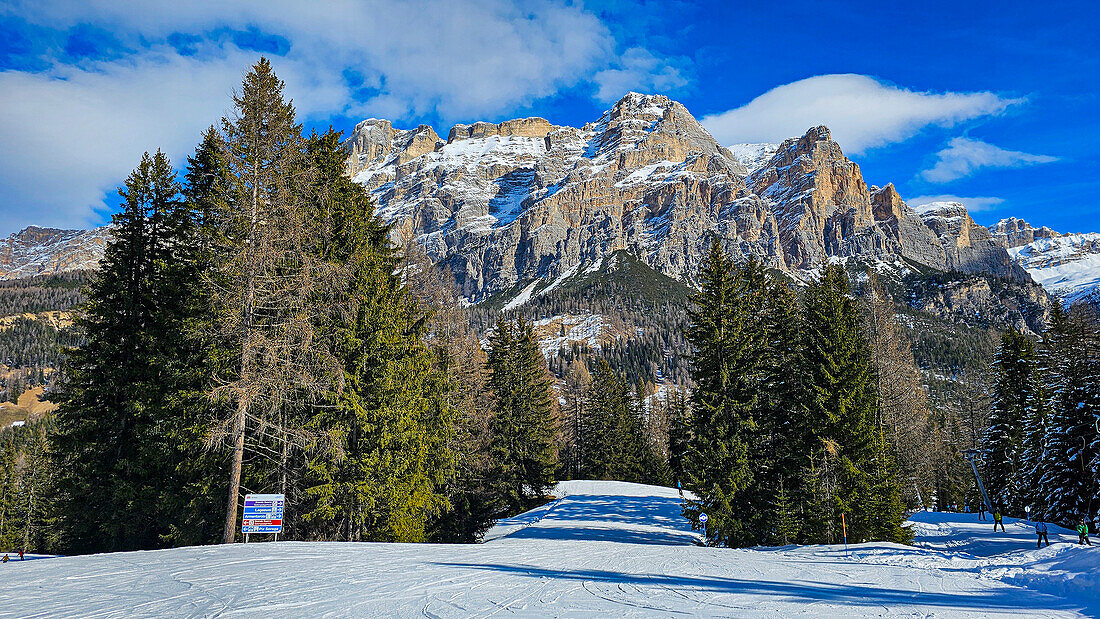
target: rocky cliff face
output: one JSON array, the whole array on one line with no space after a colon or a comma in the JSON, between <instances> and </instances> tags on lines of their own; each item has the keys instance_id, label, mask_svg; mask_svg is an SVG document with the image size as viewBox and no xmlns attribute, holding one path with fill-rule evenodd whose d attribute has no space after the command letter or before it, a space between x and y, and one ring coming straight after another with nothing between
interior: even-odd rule
<instances>
[{"instance_id":1,"label":"rocky cliff face","mask_svg":"<svg viewBox=\"0 0 1100 619\"><path fill-rule=\"evenodd\" d=\"M671 276L690 279L715 234L737 255L754 258L800 278L829 258L904 259L935 268L988 273L1025 280L1028 276L1011 261L1003 246L968 217L957 222L922 217L908 207L890 184L881 189L867 186L857 165L847 158L824 126L778 145L735 145L734 152L718 144L682 105L667 98L630 93L595 121L580 128L556 126L541 118L453 126L444 142L430 126L396 131L387 120L361 122L349 140L352 152L347 171L376 197L379 215L394 225L399 240L420 242L434 261L450 266L465 297L475 302L522 281L558 279L623 248L652 267Z\"/></svg>"},{"instance_id":2,"label":"rocky cliff face","mask_svg":"<svg viewBox=\"0 0 1100 619\"><path fill-rule=\"evenodd\" d=\"M922 222L937 235L944 252L946 269L972 273L986 272L1001 277L1023 281L1027 281L1029 277L1024 270L1010 258L1001 240L994 237L989 230L975 223L963 205L955 202L935 202L923 206L920 215Z\"/></svg>"},{"instance_id":3,"label":"rocky cliff face","mask_svg":"<svg viewBox=\"0 0 1100 619\"><path fill-rule=\"evenodd\" d=\"M36 275L95 268L102 257L105 244L109 235L107 226L90 230L64 230L31 226L0 241L0 281Z\"/></svg>"}]
</instances>

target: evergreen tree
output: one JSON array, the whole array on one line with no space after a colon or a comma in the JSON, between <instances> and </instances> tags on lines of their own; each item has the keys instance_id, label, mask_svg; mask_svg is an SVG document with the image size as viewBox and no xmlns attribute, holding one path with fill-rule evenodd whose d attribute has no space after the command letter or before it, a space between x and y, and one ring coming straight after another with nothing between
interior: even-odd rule
<instances>
[{"instance_id":1,"label":"evergreen tree","mask_svg":"<svg viewBox=\"0 0 1100 619\"><path fill-rule=\"evenodd\" d=\"M582 426L586 435L590 437L584 453L580 477L592 479L603 479L647 483L659 481L661 470L645 429L643 404L640 398L633 398L625 379L614 370L606 359L600 358L597 362L588 403L583 412Z\"/></svg>"},{"instance_id":2,"label":"evergreen tree","mask_svg":"<svg viewBox=\"0 0 1100 619\"><path fill-rule=\"evenodd\" d=\"M1019 478L1023 471L1022 448L1025 421L1036 396L1035 385L1036 368L1033 344L1028 338L1017 332L1011 330L1004 333L995 364L997 374L989 425L983 440L984 464L984 480L990 499L996 505L1013 512L1022 512L1023 507L1018 486Z\"/></svg>"},{"instance_id":3,"label":"evergreen tree","mask_svg":"<svg viewBox=\"0 0 1100 619\"><path fill-rule=\"evenodd\" d=\"M227 161L226 144L214 127L203 132L202 140L188 161L183 190L187 219L182 221L188 255L174 260L173 279L180 303L178 310L180 326L164 334L161 341L177 377L168 403L173 412L162 416L166 423L165 432L171 437L168 459L174 464L173 483L166 486L162 499L171 528L165 540L176 546L214 543L222 537L224 500L220 497L221 473L228 468L228 452L219 444L210 444L208 439L215 430L214 421L230 414L223 403L211 401L207 396L211 377L230 354L218 339L210 337L213 332L213 291L224 283L217 280L217 268L226 258L230 242L221 236L231 208L230 191L232 180Z\"/></svg>"},{"instance_id":4,"label":"evergreen tree","mask_svg":"<svg viewBox=\"0 0 1100 619\"><path fill-rule=\"evenodd\" d=\"M179 188L168 159L159 151L153 158L146 154L119 194L124 198L123 211L114 218L115 227L87 301L76 321L87 337L87 344L70 352L52 443L58 482L57 502L62 548L72 553L161 547L170 515L162 513L158 492L172 493L172 432L179 409L175 394L190 375L186 357L181 358L176 349L190 315L187 293L193 262L189 253L193 241L187 209L178 198Z\"/></svg>"},{"instance_id":5,"label":"evergreen tree","mask_svg":"<svg viewBox=\"0 0 1100 619\"><path fill-rule=\"evenodd\" d=\"M768 502L774 511L768 516L765 528L775 529L760 543L794 543L799 530L798 522L804 497L801 473L813 448L808 422L807 386L804 381L805 352L802 336L803 322L797 297L790 285L773 279L768 284L763 310L768 335L766 350L763 359L765 403L761 421L761 437L758 441L754 466L760 483L760 495L766 498L783 496L783 501ZM793 520L795 524L780 532L786 520Z\"/></svg>"},{"instance_id":6,"label":"evergreen tree","mask_svg":"<svg viewBox=\"0 0 1100 619\"><path fill-rule=\"evenodd\" d=\"M821 538L839 539L841 514L847 514L849 540L904 539L906 533L900 529L904 517L894 509L892 496L897 492L896 478L884 450L887 446L874 426L878 418L874 370L847 275L839 266L829 264L820 280L810 285L805 300L805 374L810 396L807 422L821 458L821 469L830 478L813 482L822 494L813 508L826 511L814 516L827 530L822 532Z\"/></svg>"},{"instance_id":7,"label":"evergreen tree","mask_svg":"<svg viewBox=\"0 0 1100 619\"><path fill-rule=\"evenodd\" d=\"M668 400L669 418L668 422L669 444L669 466L671 480L673 484L679 483L681 487L686 480L685 475L686 460L688 456L691 442L691 426L690 411L687 398L684 392L678 389L673 391Z\"/></svg>"},{"instance_id":8,"label":"evergreen tree","mask_svg":"<svg viewBox=\"0 0 1100 619\"><path fill-rule=\"evenodd\" d=\"M530 324L520 318L514 322L501 318L489 341L490 349L487 364L489 375L487 385L491 401L490 440L491 482L502 510L511 513L518 513L531 507L544 496L552 484L555 467L553 405L549 373Z\"/></svg>"},{"instance_id":9,"label":"evergreen tree","mask_svg":"<svg viewBox=\"0 0 1100 619\"><path fill-rule=\"evenodd\" d=\"M1036 368L1040 378L1035 381L1035 389L1032 400L1028 407L1028 412L1022 432L1020 466L1015 477L1019 504L1023 507L1031 506L1031 515L1043 515L1046 510L1046 498L1042 490L1042 478L1046 467L1045 456L1047 436L1049 431L1051 412L1051 405L1047 387L1044 383L1045 377Z\"/></svg>"},{"instance_id":10,"label":"evergreen tree","mask_svg":"<svg viewBox=\"0 0 1100 619\"><path fill-rule=\"evenodd\" d=\"M1095 460L1096 420L1100 412L1100 391L1097 387L1100 376L1100 344L1095 310L1084 304L1077 304L1064 313L1058 307L1053 314L1046 340L1048 365L1053 406L1046 442L1042 482L1049 520L1068 525L1076 522L1078 518L1091 516L1096 507L1096 482L1089 464Z\"/></svg>"},{"instance_id":11,"label":"evergreen tree","mask_svg":"<svg viewBox=\"0 0 1100 619\"><path fill-rule=\"evenodd\" d=\"M340 363L342 371L335 390L311 412L308 425L314 440L305 480L306 527L311 537L327 539L390 541L425 541L429 522L447 506L445 487L454 474L454 454L448 441L455 428L454 410L444 398L450 387L424 341L426 320L396 272L400 259L389 240L389 230L374 215L366 192L342 173L348 154L334 131L310 138L307 147L310 168L309 197L316 227L314 252L332 274L325 289L318 288L313 304L329 309L316 319L315 333Z\"/></svg>"},{"instance_id":12,"label":"evergreen tree","mask_svg":"<svg viewBox=\"0 0 1100 619\"><path fill-rule=\"evenodd\" d=\"M773 536L770 542L779 545L786 545L794 543L798 538L800 530L800 523L795 504L781 479L772 508L774 515L775 524Z\"/></svg>"},{"instance_id":13,"label":"evergreen tree","mask_svg":"<svg viewBox=\"0 0 1100 619\"><path fill-rule=\"evenodd\" d=\"M684 514L696 522L700 513L708 513L707 533L718 543L734 546L756 543L760 536L753 518L757 498L751 492L753 484L752 450L759 433L757 414L761 403L761 357L766 344L766 332L758 311L764 304L765 276L762 268L753 261L738 269L715 239L699 275L700 291L692 297L687 338L695 350L691 359L695 388L692 395L692 448L685 472L688 487L698 499L685 502Z\"/></svg>"}]
</instances>

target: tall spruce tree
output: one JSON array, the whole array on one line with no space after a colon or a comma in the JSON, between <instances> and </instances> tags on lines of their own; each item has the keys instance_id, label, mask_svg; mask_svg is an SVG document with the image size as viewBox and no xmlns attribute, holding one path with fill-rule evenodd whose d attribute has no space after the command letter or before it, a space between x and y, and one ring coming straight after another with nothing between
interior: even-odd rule
<instances>
[{"instance_id":1,"label":"tall spruce tree","mask_svg":"<svg viewBox=\"0 0 1100 619\"><path fill-rule=\"evenodd\" d=\"M758 415L761 402L761 358L766 345L766 332L758 309L763 307L766 280L763 269L754 261L738 268L715 239L699 275L700 290L691 300L687 338L694 350L691 359L691 369L695 387L692 396L692 449L684 471L688 486L698 498L685 502L684 513L696 523L701 513L708 513L707 533L713 542L733 546L756 543L760 536L753 519L757 497L753 496L753 451L759 437Z\"/></svg>"},{"instance_id":2,"label":"tall spruce tree","mask_svg":"<svg viewBox=\"0 0 1100 619\"><path fill-rule=\"evenodd\" d=\"M175 369L176 380L170 397L171 415L164 415L167 434L171 435L171 452L167 457L173 464L173 481L161 495L166 512L172 514L166 541L176 546L215 543L223 534L224 500L219 489L225 487L220 477L228 467L228 451L221 445L208 443L215 421L230 414L223 403L212 402L207 396L216 366L225 362L229 352L213 336L213 291L221 286L217 269L231 244L222 235L232 206L230 191L232 180L227 160L226 144L213 126L205 131L193 155L188 157L183 190L187 219L185 228L187 255L176 258L172 269L180 303L181 326L164 335L163 342Z\"/></svg>"},{"instance_id":3,"label":"tall spruce tree","mask_svg":"<svg viewBox=\"0 0 1100 619\"><path fill-rule=\"evenodd\" d=\"M840 539L841 514L847 514L849 540L889 539L902 540L907 536L901 527L903 517L894 506L893 497L897 491L896 478L885 450L888 446L874 426L878 417L874 370L857 308L846 272L838 265L829 265L820 280L809 285L805 301L805 373L810 395L808 422L819 464L812 469L826 477L812 482L818 495L813 501L822 538L833 540Z\"/></svg>"},{"instance_id":4,"label":"tall spruce tree","mask_svg":"<svg viewBox=\"0 0 1100 619\"><path fill-rule=\"evenodd\" d=\"M86 345L70 351L57 416L57 429L51 438L58 483L56 499L62 550L77 553L162 547L172 514L163 514L158 492L173 492L172 430L180 407L175 395L190 374L177 350L179 333L185 332L190 315L187 280L191 278L193 237L186 208L178 198L179 187L168 159L160 151L154 156L145 155L120 192L125 204L121 213L115 216L112 237L76 323L86 336Z\"/></svg>"},{"instance_id":5,"label":"tall spruce tree","mask_svg":"<svg viewBox=\"0 0 1100 619\"><path fill-rule=\"evenodd\" d=\"M556 461L554 446L555 425L549 372L530 325L521 318L514 321L501 318L489 340L490 350L487 362L489 377L487 382L492 412L490 423L490 479L502 513L518 513L529 508L544 496L552 484Z\"/></svg>"},{"instance_id":6,"label":"tall spruce tree","mask_svg":"<svg viewBox=\"0 0 1100 619\"><path fill-rule=\"evenodd\" d=\"M989 426L983 438L984 466L984 481L991 501L1002 509L1022 513L1023 503L1019 486L1023 472L1022 452L1025 422L1029 417L1036 395L1036 363L1033 343L1025 336L1013 330L1004 332L995 362L996 376Z\"/></svg>"}]
</instances>

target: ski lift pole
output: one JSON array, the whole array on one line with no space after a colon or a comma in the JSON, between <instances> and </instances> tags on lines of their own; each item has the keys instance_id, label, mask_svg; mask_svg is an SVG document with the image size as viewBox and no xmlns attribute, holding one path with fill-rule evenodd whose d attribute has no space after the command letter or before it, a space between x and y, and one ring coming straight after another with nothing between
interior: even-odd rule
<instances>
[{"instance_id":1,"label":"ski lift pole","mask_svg":"<svg viewBox=\"0 0 1100 619\"><path fill-rule=\"evenodd\" d=\"M976 460L978 456L978 450L967 450L964 455L968 462L971 464L978 488L981 494L987 511L992 512L992 505L983 484L976 464Z\"/></svg>"}]
</instances>

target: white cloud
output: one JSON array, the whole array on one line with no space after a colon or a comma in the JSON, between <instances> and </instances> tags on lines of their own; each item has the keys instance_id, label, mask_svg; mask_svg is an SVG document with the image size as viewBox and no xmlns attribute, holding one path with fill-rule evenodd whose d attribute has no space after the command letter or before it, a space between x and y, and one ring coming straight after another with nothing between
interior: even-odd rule
<instances>
[{"instance_id":1,"label":"white cloud","mask_svg":"<svg viewBox=\"0 0 1100 619\"><path fill-rule=\"evenodd\" d=\"M944 194L942 195L933 195L917 196L906 201L909 206L920 213L929 205L937 203L958 203L963 205L970 213L996 210L1005 200L998 197L966 197Z\"/></svg>"},{"instance_id":2,"label":"white cloud","mask_svg":"<svg viewBox=\"0 0 1100 619\"><path fill-rule=\"evenodd\" d=\"M81 68L62 66L48 73L0 72L0 117L0 171L0 187L4 187L4 207L0 212L0 230L13 230L31 223L50 226L75 227L98 224L102 218L96 212L106 208L103 200L139 161L142 152L162 148L179 167L197 142L202 129L216 122L231 106L231 92L240 82L245 68L257 55L234 49L215 59L202 60L156 49L129 63L94 63ZM347 88L300 62L277 62L276 67L291 93L299 93L295 103L305 113L330 107L347 98Z\"/></svg>"},{"instance_id":3,"label":"white cloud","mask_svg":"<svg viewBox=\"0 0 1100 619\"><path fill-rule=\"evenodd\" d=\"M981 168L1013 168L1058 161L1057 157L1029 153L1004 149L982 141L964 137L956 137L949 141L947 147L937 153L937 160L932 167L921 172L921 177L932 183L945 183L972 175Z\"/></svg>"},{"instance_id":4,"label":"white cloud","mask_svg":"<svg viewBox=\"0 0 1100 619\"><path fill-rule=\"evenodd\" d=\"M137 162L142 151L163 147L178 165L198 139L200 129L220 118L230 105L230 93L259 54L242 50L226 39L225 30L255 30L285 38L290 49L271 59L301 115L323 118L334 114L387 117L399 122L430 114L449 121L484 119L580 84L594 84L603 97L619 83L639 87L669 88L683 84L676 70L640 47L618 52L616 39L599 19L579 5L563 2L513 3L505 0L335 1L322 5L294 0L149 0L138 3L97 0L66 1L16 0L0 5L0 19L12 14L43 27L61 29L87 23L111 32L132 53L111 60L67 65L47 56L54 64L45 72L0 71L0 232L30 224L80 226L98 223L104 192L111 192ZM194 55L183 56L165 42L172 32L199 36ZM350 71L361 77L364 90L353 92L345 76Z\"/></svg>"},{"instance_id":5,"label":"white cloud","mask_svg":"<svg viewBox=\"0 0 1100 619\"><path fill-rule=\"evenodd\" d=\"M630 91L657 92L667 94L684 86L689 82L678 69L659 59L643 48L634 47L625 51L616 67L597 72L593 78L597 88L596 98L603 102L615 101Z\"/></svg>"},{"instance_id":6,"label":"white cloud","mask_svg":"<svg viewBox=\"0 0 1100 619\"><path fill-rule=\"evenodd\" d=\"M366 2L343 0L319 4L294 0L192 0L149 0L140 3L94 0L75 2L44 2L36 0L21 3L16 12L45 26L62 27L88 22L110 29L115 35L162 39L175 32L200 34L221 28L252 29L286 38L291 44L286 56L339 76L345 68L357 72L378 92L356 105L349 101L345 111L371 113L377 101L384 110L399 110L406 119L424 113L437 113L444 118L468 120L500 112L582 82L601 69L618 65L614 38L595 14L562 2L516 3L500 0L438 0Z\"/></svg>"},{"instance_id":7,"label":"white cloud","mask_svg":"<svg viewBox=\"0 0 1100 619\"><path fill-rule=\"evenodd\" d=\"M1022 102L1022 99L1007 99L991 92L947 93L916 92L881 82L869 76L854 74L833 74L813 77L776 87L738 108L702 118L703 125L722 143L779 142L789 137L801 136L811 126L826 125L843 148L852 153L908 139L929 125L948 127L967 120L1001 113L1010 106Z\"/></svg>"}]
</instances>

